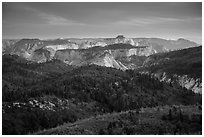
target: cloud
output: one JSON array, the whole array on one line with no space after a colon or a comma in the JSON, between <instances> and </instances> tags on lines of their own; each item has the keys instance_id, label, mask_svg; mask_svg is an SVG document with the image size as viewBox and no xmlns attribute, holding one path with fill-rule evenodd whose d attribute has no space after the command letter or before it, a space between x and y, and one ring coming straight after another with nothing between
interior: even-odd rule
<instances>
[{"instance_id":1,"label":"cloud","mask_svg":"<svg viewBox=\"0 0 204 137\"><path fill-rule=\"evenodd\" d=\"M200 21L203 19L200 17L197 17L193 18L157 18L161 20L159 21L165 21L178 22L191 22L196 21Z\"/></svg>"},{"instance_id":2,"label":"cloud","mask_svg":"<svg viewBox=\"0 0 204 137\"><path fill-rule=\"evenodd\" d=\"M52 14L49 14L42 11L36 9L27 5L25 6L24 4L23 9L26 10L28 12L30 12L35 13L35 14L37 17L42 23L42 24L49 25L69 26L82 26L86 24L78 22L77 22L73 20L70 20L66 18Z\"/></svg>"},{"instance_id":3,"label":"cloud","mask_svg":"<svg viewBox=\"0 0 204 137\"><path fill-rule=\"evenodd\" d=\"M62 18L64 17L48 14L44 13L41 13L37 15L42 19L45 20L48 25L58 25L62 26L60 25L71 26L75 25L80 26L78 25L82 26L86 24L83 23L80 23L72 20L66 19L68 18Z\"/></svg>"},{"instance_id":4,"label":"cloud","mask_svg":"<svg viewBox=\"0 0 204 137\"><path fill-rule=\"evenodd\" d=\"M137 18L131 18L124 20L114 22L115 25L123 25L138 26L138 27L141 26L151 25L156 24L167 23L171 23L186 22L191 22L203 20L200 18L186 18L188 19L182 18L176 18L160 17L153 17L143 18L139 17Z\"/></svg>"},{"instance_id":5,"label":"cloud","mask_svg":"<svg viewBox=\"0 0 204 137\"><path fill-rule=\"evenodd\" d=\"M150 24L156 23L158 21L148 18L130 18L130 19L118 21L113 24L119 25L123 25L138 26L144 26Z\"/></svg>"}]
</instances>

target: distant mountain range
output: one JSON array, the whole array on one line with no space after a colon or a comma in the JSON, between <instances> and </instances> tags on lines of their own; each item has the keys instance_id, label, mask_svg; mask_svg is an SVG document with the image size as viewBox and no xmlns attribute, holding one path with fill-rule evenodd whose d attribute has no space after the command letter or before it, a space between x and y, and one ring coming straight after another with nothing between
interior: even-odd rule
<instances>
[{"instance_id":1,"label":"distant mountain range","mask_svg":"<svg viewBox=\"0 0 204 137\"><path fill-rule=\"evenodd\" d=\"M119 57L131 57L132 55L141 56L148 56L155 53L166 52L170 50L181 49L181 48L194 47L199 45L194 42L187 40L183 39L173 40L168 40L156 38L126 38L122 35L120 35L115 38L102 38L70 39L60 39L48 40L32 39L10 40L3 40L2 44L3 46L3 54L9 54L13 55L14 54L35 62L45 62L54 58L62 60L69 64L73 65L94 64L100 64L102 63L96 63L96 59L107 61L106 59L110 58L111 62L115 62L114 59L119 59ZM114 67L113 65L109 64L107 66ZM90 56L87 61L87 55ZM108 63L103 62L102 64L107 64ZM107 55L109 52L109 58ZM107 57L104 59L102 58ZM93 53L94 50L94 55Z\"/></svg>"}]
</instances>

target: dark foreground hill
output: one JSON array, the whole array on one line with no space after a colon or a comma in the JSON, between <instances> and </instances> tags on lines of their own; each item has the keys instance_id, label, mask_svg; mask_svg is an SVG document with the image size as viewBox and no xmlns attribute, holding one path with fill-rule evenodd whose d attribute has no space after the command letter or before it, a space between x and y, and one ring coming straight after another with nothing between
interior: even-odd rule
<instances>
[{"instance_id":1,"label":"dark foreground hill","mask_svg":"<svg viewBox=\"0 0 204 137\"><path fill-rule=\"evenodd\" d=\"M3 101L2 110L2 128L3 134L26 134L35 132L40 130L52 128L67 122L73 122L94 116L102 115L108 113L118 112L132 110L138 111L143 107L153 107L165 105L186 105L201 104L202 100L201 95L180 87L175 87L165 82L161 82L150 75L137 73L136 71L130 70L122 71L117 69L92 65L73 68L60 61L57 60L39 64L29 62L17 56L3 55L3 74L2 97ZM102 131L101 129L100 134L104 133L109 134L108 130ZM196 129L189 133L192 133L198 134ZM152 134L157 134L157 132L153 132L143 131ZM141 132L133 133L134 134L141 134ZM186 133L185 131L180 134Z\"/></svg>"}]
</instances>

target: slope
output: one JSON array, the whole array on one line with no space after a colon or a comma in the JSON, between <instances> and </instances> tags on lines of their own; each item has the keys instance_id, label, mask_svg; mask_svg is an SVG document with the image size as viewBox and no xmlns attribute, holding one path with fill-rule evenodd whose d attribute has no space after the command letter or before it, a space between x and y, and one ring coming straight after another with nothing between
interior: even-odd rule
<instances>
[{"instance_id":1,"label":"slope","mask_svg":"<svg viewBox=\"0 0 204 137\"><path fill-rule=\"evenodd\" d=\"M202 114L201 110L194 106L181 106L180 109L182 109L182 114L183 122L183 126L179 125L179 119L173 118L173 120L168 120L169 111L172 107L165 106L161 107L149 108L143 108L140 110L136 110L126 111L115 113L101 115L94 117L87 118L82 120L79 120L73 123L67 123L61 126L54 128L42 131L36 132L35 135L92 135L133 135L135 134L140 135L171 134L171 135L176 134L184 134L188 133L193 134L198 133L196 134L201 134L202 125L200 118L195 119L196 116L200 117ZM187 115L194 117L194 120L188 119ZM181 128L181 130L177 132L177 128Z\"/></svg>"},{"instance_id":2,"label":"slope","mask_svg":"<svg viewBox=\"0 0 204 137\"><path fill-rule=\"evenodd\" d=\"M159 79L163 79L163 78L167 80L172 79L172 83L174 78L178 81L180 81L182 85L183 86L193 90L197 92L201 93L202 73L202 46L198 46L200 47L196 47L180 50L174 51L166 53L161 53L149 56L144 63L142 68L138 69L138 71L149 71L147 72L156 74ZM175 77L180 77L178 78Z\"/></svg>"},{"instance_id":3,"label":"slope","mask_svg":"<svg viewBox=\"0 0 204 137\"><path fill-rule=\"evenodd\" d=\"M202 100L201 95L193 93L193 92L180 87L176 88L165 82L161 82L150 75L142 74L132 70L122 71L117 69L94 65L84 66L73 68L61 62L57 61L38 64L39 63L30 63L24 59L10 56L5 60L3 60L3 80L8 86L3 86L2 97L3 103L2 107L3 115L2 119L3 123L3 134L25 134L40 130L56 127L64 122L72 122L92 116L108 113L124 111L138 109L144 107L154 107L160 105L171 105L175 104L180 105L188 105L197 103L201 104ZM9 89L14 84L16 88Z\"/></svg>"}]
</instances>

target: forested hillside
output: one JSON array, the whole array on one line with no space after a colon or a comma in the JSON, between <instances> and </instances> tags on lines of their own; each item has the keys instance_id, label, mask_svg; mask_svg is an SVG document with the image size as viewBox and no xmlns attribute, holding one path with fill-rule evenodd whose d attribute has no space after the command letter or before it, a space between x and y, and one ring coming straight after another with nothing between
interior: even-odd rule
<instances>
[{"instance_id":1,"label":"forested hillside","mask_svg":"<svg viewBox=\"0 0 204 137\"><path fill-rule=\"evenodd\" d=\"M151 75L141 74L133 70L122 71L117 69L92 65L79 67L75 68L68 66L62 62L56 60L39 64L29 62L17 56L4 55L3 58L3 115L3 134L27 134L32 132L57 126L66 122L73 122L77 120L101 114L131 110L138 110L143 107L152 107L166 105L181 105L201 104L201 95L194 93L183 88L175 88L165 82L161 82L157 79L152 77Z\"/></svg>"},{"instance_id":2,"label":"forested hillside","mask_svg":"<svg viewBox=\"0 0 204 137\"><path fill-rule=\"evenodd\" d=\"M194 78L201 78L202 76L202 46L198 46L200 47L196 47L180 50L178 50L170 52L164 53L160 53L149 56L147 60L144 62L144 66L147 66L142 68L143 70L147 70L155 73L158 72L166 72L169 74L170 74L188 75Z\"/></svg>"}]
</instances>

